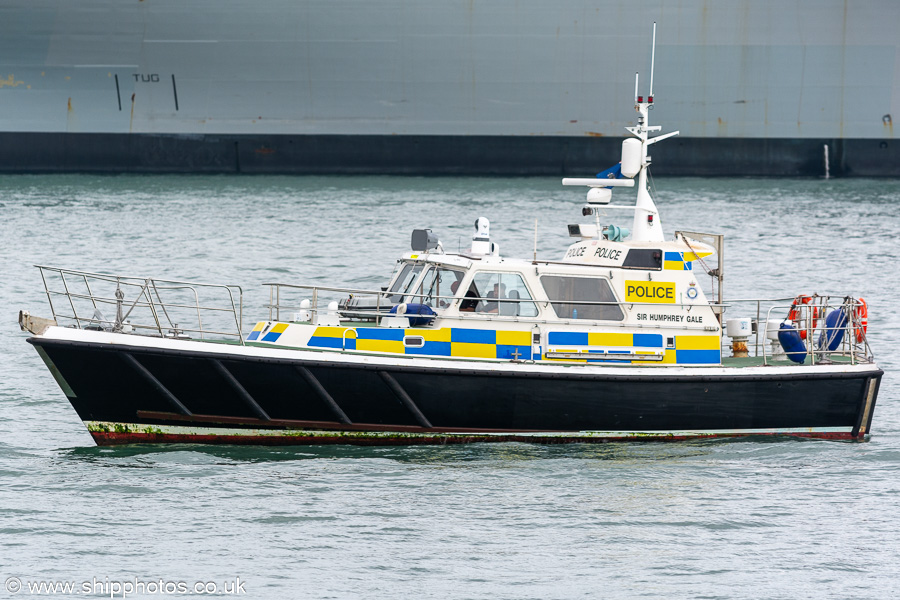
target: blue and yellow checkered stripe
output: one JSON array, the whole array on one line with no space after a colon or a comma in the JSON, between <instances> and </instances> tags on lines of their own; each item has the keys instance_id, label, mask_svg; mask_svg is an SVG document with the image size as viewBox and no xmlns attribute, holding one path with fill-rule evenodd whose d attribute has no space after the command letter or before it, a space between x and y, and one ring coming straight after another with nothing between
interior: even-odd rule
<instances>
[{"instance_id":1,"label":"blue and yellow checkered stripe","mask_svg":"<svg viewBox=\"0 0 900 600\"><path fill-rule=\"evenodd\" d=\"M531 331L502 331L458 328L426 329L396 329L369 327L352 328L342 327L317 327L308 342L309 347L355 350L399 354L495 359L543 359L540 349L532 355ZM587 332L558 331L547 333L548 346L561 351L576 351L589 347L588 352L601 352L598 348L612 348L607 353L653 353L664 349L664 335L653 333ZM720 364L722 359L719 335L677 335L675 339L675 349L666 349L662 364ZM288 323L277 323L263 335L267 322L256 323L247 340L275 343L288 327ZM418 347L406 347L403 342L406 335L423 338L424 344ZM585 362L631 363L630 358L619 361L585 359Z\"/></svg>"},{"instance_id":2,"label":"blue and yellow checkered stripe","mask_svg":"<svg viewBox=\"0 0 900 600\"><path fill-rule=\"evenodd\" d=\"M265 325L265 322L258 322L254 327L248 337L246 341L256 341L259 337L259 336Z\"/></svg>"},{"instance_id":3,"label":"blue and yellow checkered stripe","mask_svg":"<svg viewBox=\"0 0 900 600\"><path fill-rule=\"evenodd\" d=\"M247 341L275 342L280 338L282 333L287 329L288 324L284 323L277 323L260 339L259 339L266 325L266 322L258 322L253 329L247 338Z\"/></svg>"},{"instance_id":4,"label":"blue and yellow checkered stripe","mask_svg":"<svg viewBox=\"0 0 900 600\"><path fill-rule=\"evenodd\" d=\"M668 251L664 253L664 270L692 270L692 262L698 260L711 254L710 252L676 252Z\"/></svg>"},{"instance_id":5,"label":"blue and yellow checkered stripe","mask_svg":"<svg viewBox=\"0 0 900 600\"><path fill-rule=\"evenodd\" d=\"M632 348L634 347L659 349L663 348L663 338L661 334L641 334L625 333L585 332L558 331L548 333L548 346L607 346Z\"/></svg>"},{"instance_id":6,"label":"blue and yellow checkered stripe","mask_svg":"<svg viewBox=\"0 0 900 600\"><path fill-rule=\"evenodd\" d=\"M664 252L664 270L692 270L692 265L691 260L696 260L696 256L694 253L670 252ZM685 256L686 253L689 256Z\"/></svg>"},{"instance_id":7,"label":"blue and yellow checkered stripe","mask_svg":"<svg viewBox=\"0 0 900 600\"><path fill-rule=\"evenodd\" d=\"M622 350L609 350L607 354L624 353L637 353L658 351L663 349L663 334L658 334L575 332L549 332L547 345L558 351L576 352L587 347L607 347L618 348ZM719 335L676 335L674 349L666 349L663 360L655 364L721 364L721 350ZM581 362L627 363L654 364L642 361L625 360L619 361L585 359ZM603 351L596 349L588 349L588 353ZM571 361L574 359L558 359Z\"/></svg>"},{"instance_id":8,"label":"blue and yellow checkered stripe","mask_svg":"<svg viewBox=\"0 0 900 600\"><path fill-rule=\"evenodd\" d=\"M357 328L355 332L342 327L318 327L307 344L312 347L347 349L400 354L480 358L511 359L515 358L528 359L532 352L530 331L502 331L458 328L420 329ZM408 335L424 338L424 345L419 347L405 347L403 341ZM540 358L539 353L533 358Z\"/></svg>"},{"instance_id":9,"label":"blue and yellow checkered stripe","mask_svg":"<svg viewBox=\"0 0 900 600\"><path fill-rule=\"evenodd\" d=\"M662 364L721 364L721 341L719 335L680 335L675 337L675 351L668 350Z\"/></svg>"},{"instance_id":10,"label":"blue and yellow checkered stripe","mask_svg":"<svg viewBox=\"0 0 900 600\"><path fill-rule=\"evenodd\" d=\"M659 334L639 334L614 332L577 332L563 331L563 332L548 332L548 346L557 351L567 351L572 352L583 351L585 347L622 348L618 350L606 350L607 354L653 353L662 349L663 345L663 337ZM629 359L617 360L594 360L587 359L550 359L574 362L628 364L634 362L641 362ZM588 348L587 354L604 352L603 350Z\"/></svg>"}]
</instances>

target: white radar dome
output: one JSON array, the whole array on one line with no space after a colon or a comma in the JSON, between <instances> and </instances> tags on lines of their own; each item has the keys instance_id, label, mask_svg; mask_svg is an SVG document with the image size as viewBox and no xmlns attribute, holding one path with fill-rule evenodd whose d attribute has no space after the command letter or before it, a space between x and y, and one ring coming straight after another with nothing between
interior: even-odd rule
<instances>
[{"instance_id":1,"label":"white radar dome","mask_svg":"<svg viewBox=\"0 0 900 600\"><path fill-rule=\"evenodd\" d=\"M749 337L752 332L752 324L750 318L735 318L726 320L726 332L728 337L739 338Z\"/></svg>"},{"instance_id":2,"label":"white radar dome","mask_svg":"<svg viewBox=\"0 0 900 600\"><path fill-rule=\"evenodd\" d=\"M641 141L635 138L628 138L623 141L622 146L621 169L622 175L631 179L640 172L641 164Z\"/></svg>"},{"instance_id":3,"label":"white radar dome","mask_svg":"<svg viewBox=\"0 0 900 600\"><path fill-rule=\"evenodd\" d=\"M587 202L590 204L609 204L612 196L612 190L605 188L590 188L587 194Z\"/></svg>"}]
</instances>

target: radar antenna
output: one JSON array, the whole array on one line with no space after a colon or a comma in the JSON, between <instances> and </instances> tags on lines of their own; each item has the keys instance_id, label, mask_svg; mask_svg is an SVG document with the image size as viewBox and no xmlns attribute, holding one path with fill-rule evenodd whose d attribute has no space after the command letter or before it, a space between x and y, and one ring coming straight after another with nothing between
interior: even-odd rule
<instances>
[{"instance_id":1,"label":"radar antenna","mask_svg":"<svg viewBox=\"0 0 900 600\"><path fill-rule=\"evenodd\" d=\"M678 131L650 138L648 133L660 131L662 127L649 125L649 111L654 105L653 85L655 66L656 24L654 21L652 33L650 87L649 94L645 99L638 91L635 108L639 115L637 126L625 128L638 139L626 139L623 143L623 174L626 174L626 157L632 166L628 173L634 173L638 176L637 195L632 232L634 241L664 241L664 236L657 209L648 189L648 170L652 160L647 151L650 145L679 134Z\"/></svg>"},{"instance_id":2,"label":"radar antenna","mask_svg":"<svg viewBox=\"0 0 900 600\"><path fill-rule=\"evenodd\" d=\"M563 178L563 185L583 185L595 188L632 187L637 179L637 199L634 207L620 207L634 209L634 217L631 241L659 242L665 240L657 208L648 190L648 171L651 161L648 151L648 146L677 135L681 132L676 131L650 138L649 133L661 131L661 126L649 126L649 111L654 104L653 85L655 65L656 22L654 22L652 33L650 87L650 94L645 98L639 91L639 74L635 73L635 109L638 113L638 124L625 129L635 137L623 140L621 162L619 168L620 178L604 179ZM583 214L593 205L603 205L609 208L609 191L600 198L593 188L588 196L588 206Z\"/></svg>"},{"instance_id":3,"label":"radar antenna","mask_svg":"<svg viewBox=\"0 0 900 600\"><path fill-rule=\"evenodd\" d=\"M655 54L656 32L656 22L654 22L653 25L652 41L651 56L651 65L650 82L650 86L649 97L652 98L653 94L653 83L655 60Z\"/></svg>"}]
</instances>

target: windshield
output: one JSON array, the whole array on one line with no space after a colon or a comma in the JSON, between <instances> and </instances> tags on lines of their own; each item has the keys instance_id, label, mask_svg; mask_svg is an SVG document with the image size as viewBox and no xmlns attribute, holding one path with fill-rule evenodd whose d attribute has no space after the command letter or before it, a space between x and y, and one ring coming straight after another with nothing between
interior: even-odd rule
<instances>
[{"instance_id":1,"label":"windshield","mask_svg":"<svg viewBox=\"0 0 900 600\"><path fill-rule=\"evenodd\" d=\"M388 291L391 294L387 297L391 303L400 303L405 293L409 291L412 286L415 282L422 270L424 265L420 264L405 264L402 270Z\"/></svg>"},{"instance_id":2,"label":"windshield","mask_svg":"<svg viewBox=\"0 0 900 600\"><path fill-rule=\"evenodd\" d=\"M448 306L451 301L449 297L455 294L464 276L464 271L457 270L444 267L431 267L425 274L415 292L417 296L407 298L407 302L425 304L433 308L442 308Z\"/></svg>"}]
</instances>

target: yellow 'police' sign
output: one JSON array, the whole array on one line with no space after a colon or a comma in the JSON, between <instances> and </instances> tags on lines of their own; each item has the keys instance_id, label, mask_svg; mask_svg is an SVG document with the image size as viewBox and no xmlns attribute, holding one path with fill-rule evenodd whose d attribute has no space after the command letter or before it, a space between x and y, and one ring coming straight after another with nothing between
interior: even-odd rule
<instances>
[{"instance_id":1,"label":"yellow 'police' sign","mask_svg":"<svg viewBox=\"0 0 900 600\"><path fill-rule=\"evenodd\" d=\"M675 283L668 282L631 281L625 280L626 298L626 302L657 303L675 303Z\"/></svg>"}]
</instances>

